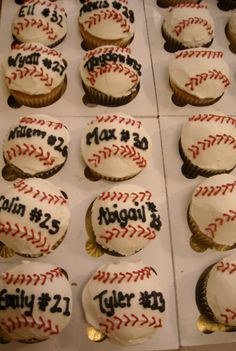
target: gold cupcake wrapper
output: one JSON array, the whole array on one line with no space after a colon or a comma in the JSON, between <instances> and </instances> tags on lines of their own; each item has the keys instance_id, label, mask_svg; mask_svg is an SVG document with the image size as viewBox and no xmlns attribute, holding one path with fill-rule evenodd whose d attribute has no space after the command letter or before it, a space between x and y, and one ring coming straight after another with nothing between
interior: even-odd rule
<instances>
[{"instance_id":1,"label":"gold cupcake wrapper","mask_svg":"<svg viewBox=\"0 0 236 351\"><path fill-rule=\"evenodd\" d=\"M87 166L86 165L84 172L85 177L88 179L92 181L97 181L101 179L104 179L109 181L116 182L127 180L133 178L139 174L140 172L131 176L128 176L116 178L110 176L106 176L98 173L92 169Z\"/></svg>"},{"instance_id":2,"label":"gold cupcake wrapper","mask_svg":"<svg viewBox=\"0 0 236 351\"><path fill-rule=\"evenodd\" d=\"M1 242L0 243L0 257L5 258L10 258L14 256L15 255L15 251L13 251L13 250L9 248Z\"/></svg>"},{"instance_id":3,"label":"gold cupcake wrapper","mask_svg":"<svg viewBox=\"0 0 236 351\"><path fill-rule=\"evenodd\" d=\"M236 36L232 35L229 30L229 27L228 22L225 27L225 34L229 42L230 43L229 48L232 53L236 54Z\"/></svg>"},{"instance_id":4,"label":"gold cupcake wrapper","mask_svg":"<svg viewBox=\"0 0 236 351\"><path fill-rule=\"evenodd\" d=\"M178 0L168 0L170 1L164 0L157 0L156 2L158 6L164 8L168 8L170 6L174 6L178 4L179 4L180 1ZM181 3L197 3L201 2L201 0L181 0Z\"/></svg>"},{"instance_id":5,"label":"gold cupcake wrapper","mask_svg":"<svg viewBox=\"0 0 236 351\"><path fill-rule=\"evenodd\" d=\"M100 342L106 339L108 337L104 334L99 330L98 330L91 326L88 326L87 329L87 333L88 339L94 342Z\"/></svg>"},{"instance_id":6,"label":"gold cupcake wrapper","mask_svg":"<svg viewBox=\"0 0 236 351\"><path fill-rule=\"evenodd\" d=\"M236 4L235 1L231 0L218 0L218 5L217 3L218 8L219 8L224 11L227 11L232 10L236 8Z\"/></svg>"}]
</instances>

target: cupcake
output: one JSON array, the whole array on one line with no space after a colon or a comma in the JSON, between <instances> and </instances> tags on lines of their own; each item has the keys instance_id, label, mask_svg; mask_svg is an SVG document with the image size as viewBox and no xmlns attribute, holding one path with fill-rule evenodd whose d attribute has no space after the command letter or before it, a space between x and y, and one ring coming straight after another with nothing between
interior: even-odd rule
<instances>
[{"instance_id":1,"label":"cupcake","mask_svg":"<svg viewBox=\"0 0 236 351\"><path fill-rule=\"evenodd\" d=\"M190 48L205 47L209 47L214 39L214 23L213 19L208 10L207 4L182 3L184 4L179 4L166 10L162 26L162 32L163 36L166 41L164 46L166 50L170 52L174 52L178 50Z\"/></svg>"},{"instance_id":2,"label":"cupcake","mask_svg":"<svg viewBox=\"0 0 236 351\"><path fill-rule=\"evenodd\" d=\"M233 11L230 16L226 25L225 30L226 36L230 44L229 49L234 53L236 53L236 11ZM236 5L236 2L235 3Z\"/></svg>"},{"instance_id":3,"label":"cupcake","mask_svg":"<svg viewBox=\"0 0 236 351\"><path fill-rule=\"evenodd\" d=\"M70 285L62 269L54 265L46 263L24 261L24 262L9 269L2 273L0 280L1 308L0 325L2 342L18 341L25 343L33 343L42 341L58 335L70 322L72 310L72 294Z\"/></svg>"},{"instance_id":4,"label":"cupcake","mask_svg":"<svg viewBox=\"0 0 236 351\"><path fill-rule=\"evenodd\" d=\"M38 114L39 115L24 116L19 118L19 120L17 124L11 127L3 144L3 156L6 165L3 170L3 175L6 180L10 180L19 177L23 178L34 177L47 178L53 175L61 169L67 160L70 137L66 126L58 120L48 115Z\"/></svg>"},{"instance_id":5,"label":"cupcake","mask_svg":"<svg viewBox=\"0 0 236 351\"><path fill-rule=\"evenodd\" d=\"M91 223L92 233L94 237L94 241L107 253L115 255L124 256L132 255L141 250L150 242L155 239L161 227L161 223L160 216L158 212L156 204L153 202L152 193L144 188L136 185L128 184L120 184L109 189L103 192L96 198L87 214L87 220Z\"/></svg>"},{"instance_id":6,"label":"cupcake","mask_svg":"<svg viewBox=\"0 0 236 351\"><path fill-rule=\"evenodd\" d=\"M105 264L99 268L91 277L88 281L83 290L82 297L82 303L87 323L100 332L112 342L122 345L134 345L142 343L151 338L156 332L160 331L164 324L165 300L163 294L163 289L160 280L158 276L152 267L145 265L142 261L134 262L124 262ZM109 300L109 304L105 302Z\"/></svg>"},{"instance_id":7,"label":"cupcake","mask_svg":"<svg viewBox=\"0 0 236 351\"><path fill-rule=\"evenodd\" d=\"M93 6L93 2L87 2L81 7L78 20L80 33L83 39L83 43L82 46L88 50L94 49L99 46L110 45L114 45L122 47L125 47L130 44L134 37L134 30L133 26L134 22L134 12L121 2L117 1L105 1L101 7Z\"/></svg>"},{"instance_id":8,"label":"cupcake","mask_svg":"<svg viewBox=\"0 0 236 351\"><path fill-rule=\"evenodd\" d=\"M140 173L147 165L151 151L151 143L150 138L141 121L135 119L129 115L122 113L118 113L113 115L105 115L99 116L88 124L82 135L81 142L81 152L83 159L87 166L90 175L97 177L97 179L102 178L113 181L118 181L131 178Z\"/></svg>"},{"instance_id":9,"label":"cupcake","mask_svg":"<svg viewBox=\"0 0 236 351\"><path fill-rule=\"evenodd\" d=\"M172 101L178 106L184 106L188 104L195 106L205 106L213 104L219 100L223 95L226 88L230 85L229 74L229 68L223 57L223 52L210 50L204 48L196 49L188 49L176 52L169 63L169 78L170 86L173 92Z\"/></svg>"},{"instance_id":10,"label":"cupcake","mask_svg":"<svg viewBox=\"0 0 236 351\"><path fill-rule=\"evenodd\" d=\"M230 173L236 164L236 156L235 152L236 142L236 119L232 117L219 113L210 113L208 114L197 114L189 117L187 122L182 127L179 146L180 154L184 163L182 169L183 174L188 178L194 178L199 175L207 177L217 174L224 173Z\"/></svg>"},{"instance_id":11,"label":"cupcake","mask_svg":"<svg viewBox=\"0 0 236 351\"><path fill-rule=\"evenodd\" d=\"M22 43L37 42L42 44L51 48L57 45L62 42L66 35L67 31L67 26L66 19L67 15L64 8L56 4L49 1L39 0L27 0L26 5L22 5L18 10L13 19L12 24L12 33L13 37L18 43Z\"/></svg>"},{"instance_id":12,"label":"cupcake","mask_svg":"<svg viewBox=\"0 0 236 351\"><path fill-rule=\"evenodd\" d=\"M190 229L192 233L191 244L192 248L196 251L204 251L207 249L211 249L219 251L224 251L232 249L236 247L236 213L235 209L236 197L236 179L233 175L221 174L209 178L196 187L192 195L187 215Z\"/></svg>"},{"instance_id":13,"label":"cupcake","mask_svg":"<svg viewBox=\"0 0 236 351\"><path fill-rule=\"evenodd\" d=\"M217 4L218 8L224 11L232 10L236 8L236 0L218 0Z\"/></svg>"},{"instance_id":14,"label":"cupcake","mask_svg":"<svg viewBox=\"0 0 236 351\"><path fill-rule=\"evenodd\" d=\"M96 49L88 51L85 55L80 66L80 73L85 94L84 102L103 105L106 106L118 106L126 104L135 98L139 91L140 86L141 66L135 58L131 57L131 52L129 48L122 48L115 46L111 46L102 46Z\"/></svg>"},{"instance_id":15,"label":"cupcake","mask_svg":"<svg viewBox=\"0 0 236 351\"><path fill-rule=\"evenodd\" d=\"M171 6L175 6L179 4L184 4L188 3L197 4L201 2L201 0L156 0L156 4L160 7L165 8L167 8Z\"/></svg>"},{"instance_id":16,"label":"cupcake","mask_svg":"<svg viewBox=\"0 0 236 351\"><path fill-rule=\"evenodd\" d=\"M207 323L208 329L210 325L211 330L206 331L209 332L216 331L236 331L235 306L235 292L236 286L234 282L234 278L236 263L236 255L235 254L225 257L221 260L211 265L205 269L199 278L196 287L196 303L202 318Z\"/></svg>"},{"instance_id":17,"label":"cupcake","mask_svg":"<svg viewBox=\"0 0 236 351\"><path fill-rule=\"evenodd\" d=\"M35 178L31 178L26 180L21 180L1 190L0 201L0 240L2 244L17 254L26 257L37 257L48 254L55 250L64 238L68 228L70 217L70 211L68 205L67 195L60 188L48 181ZM4 246L0 252L1 256L5 256L5 251Z\"/></svg>"},{"instance_id":18,"label":"cupcake","mask_svg":"<svg viewBox=\"0 0 236 351\"><path fill-rule=\"evenodd\" d=\"M63 58L61 53L55 50L38 43L25 43L23 44L17 44L13 45L11 52L4 63L4 77L6 85L10 93L18 104L33 107L41 107L49 105L57 101L63 94L66 88L67 83L65 69L66 71L67 63Z\"/></svg>"}]
</instances>

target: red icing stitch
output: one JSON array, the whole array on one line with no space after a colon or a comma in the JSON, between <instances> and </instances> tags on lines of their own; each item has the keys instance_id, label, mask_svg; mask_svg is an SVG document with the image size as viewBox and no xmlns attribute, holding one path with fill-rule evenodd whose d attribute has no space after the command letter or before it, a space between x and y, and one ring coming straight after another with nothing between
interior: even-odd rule
<instances>
[{"instance_id":1,"label":"red icing stitch","mask_svg":"<svg viewBox=\"0 0 236 351\"><path fill-rule=\"evenodd\" d=\"M19 285L26 284L24 285L29 285L31 284L35 286L36 285L46 285L44 284L48 281L53 282L55 278L63 277L63 273L62 273L60 268L56 267L58 268L56 268L44 273L38 274L35 273L31 275L30 274L24 275L26 274L15 274L7 272L2 274L2 276L4 281L7 285L11 284L15 285L15 284Z\"/></svg>"},{"instance_id":2,"label":"red icing stitch","mask_svg":"<svg viewBox=\"0 0 236 351\"><path fill-rule=\"evenodd\" d=\"M212 121L221 123L221 124L225 123L230 124L235 127L236 127L236 119L228 116L217 115L213 114L198 114L200 115L195 115L189 118L189 121L194 122L208 122Z\"/></svg>"},{"instance_id":3,"label":"red icing stitch","mask_svg":"<svg viewBox=\"0 0 236 351\"><path fill-rule=\"evenodd\" d=\"M64 128L65 127L62 123L58 122L56 122L48 120L40 119L26 116L21 118L20 119L20 123L23 124L32 124L44 126L45 125L55 130Z\"/></svg>"},{"instance_id":4,"label":"red icing stitch","mask_svg":"<svg viewBox=\"0 0 236 351\"><path fill-rule=\"evenodd\" d=\"M214 136L215 135L210 135L206 138L202 140L197 141L197 143L192 145L188 149L192 154L193 159L196 159L200 154L200 152L204 151L212 147L220 144L229 145L234 149L236 148L236 140L233 136L225 134L221 135L217 134Z\"/></svg>"},{"instance_id":5,"label":"red icing stitch","mask_svg":"<svg viewBox=\"0 0 236 351\"><path fill-rule=\"evenodd\" d=\"M93 71L89 72L88 76L86 78L90 83L92 86L95 85L97 77L99 76L107 73L114 72L121 73L129 77L132 83L134 83L138 82L139 78L138 74L132 70L127 67L122 65L123 64L111 63L106 63L105 66L95 67Z\"/></svg>"},{"instance_id":6,"label":"red icing stitch","mask_svg":"<svg viewBox=\"0 0 236 351\"><path fill-rule=\"evenodd\" d=\"M100 56L98 55L104 54L110 52L123 53L127 54L131 54L131 52L130 48L123 48L116 46L112 47L108 46L107 47L103 47L97 48L93 50L89 50L85 56L84 55L84 60L86 60L94 56Z\"/></svg>"},{"instance_id":7,"label":"red icing stitch","mask_svg":"<svg viewBox=\"0 0 236 351\"><path fill-rule=\"evenodd\" d=\"M122 228L118 227L114 227L110 230L106 230L104 234L99 237L103 239L104 239L107 243L115 237L116 238L124 238L128 236L129 238L133 238L135 235L138 239L142 237L148 240L152 240L155 239L156 235L155 231L148 227L146 228L142 226L138 225L139 226L135 227L129 224L127 227Z\"/></svg>"},{"instance_id":8,"label":"red icing stitch","mask_svg":"<svg viewBox=\"0 0 236 351\"><path fill-rule=\"evenodd\" d=\"M18 316L14 317L16 318L10 317L6 318L1 318L0 321L1 327L8 333L10 333L18 329L27 327L39 329L44 332L50 335L55 335L59 333L59 329L58 325L52 326L52 322L50 319L46 320L41 316L38 317L36 322L33 316L29 316L22 315Z\"/></svg>"},{"instance_id":9,"label":"red icing stitch","mask_svg":"<svg viewBox=\"0 0 236 351\"><path fill-rule=\"evenodd\" d=\"M5 80L7 81L7 84L11 84L12 80L18 79L22 79L28 75L35 77L39 77L41 81L43 81L45 86L52 86L53 80L52 76L51 78L50 78L48 73L45 72L41 66L40 68L34 65L32 68L24 67L21 69L17 68L15 72L11 72L10 76L5 76Z\"/></svg>"},{"instance_id":10,"label":"red icing stitch","mask_svg":"<svg viewBox=\"0 0 236 351\"><path fill-rule=\"evenodd\" d=\"M211 187L205 186L198 186L195 191L194 196L194 197L203 196L210 196L225 195L225 194L230 192L231 193L235 190L236 182L235 180L233 183L229 183L216 186L209 186Z\"/></svg>"},{"instance_id":11,"label":"red icing stitch","mask_svg":"<svg viewBox=\"0 0 236 351\"><path fill-rule=\"evenodd\" d=\"M186 58L197 57L211 59L221 58L223 57L223 53L222 51L218 51L200 50L183 50L176 53L175 56L176 59L181 58Z\"/></svg>"},{"instance_id":12,"label":"red icing stitch","mask_svg":"<svg viewBox=\"0 0 236 351\"><path fill-rule=\"evenodd\" d=\"M46 237L42 237L42 233L40 231L36 232L32 229L25 226L21 226L16 223L14 224L9 223L11 222L6 221L5 223L1 222L0 223L0 233L4 233L6 235L10 235L13 237L17 236L16 235L20 237L20 239L23 239L29 242L37 248L40 248L39 252L45 253L49 253L50 249L50 245L47 243L47 239Z\"/></svg>"},{"instance_id":13,"label":"red icing stitch","mask_svg":"<svg viewBox=\"0 0 236 351\"><path fill-rule=\"evenodd\" d=\"M103 115L101 116L96 116L96 121L96 122L100 123L109 123L118 122L119 124L123 124L127 125L136 126L139 130L143 122L137 120L125 117L123 117L115 115ZM95 122L95 121L92 121L88 124L94 124Z\"/></svg>"},{"instance_id":14,"label":"red icing stitch","mask_svg":"<svg viewBox=\"0 0 236 351\"><path fill-rule=\"evenodd\" d=\"M99 325L102 329L102 330L105 334L109 334L110 331L114 331L116 329L120 329L122 325L122 327L129 327L142 326L149 327L158 328L162 327L162 320L160 319L157 320L155 316L153 316L149 317L144 314L141 314L141 316L131 313L130 315L124 314L120 316L115 316L111 318L107 318L103 321L99 323Z\"/></svg>"},{"instance_id":15,"label":"red icing stitch","mask_svg":"<svg viewBox=\"0 0 236 351\"><path fill-rule=\"evenodd\" d=\"M124 272L126 273L120 272L116 273L116 272L112 273L99 270L94 274L93 279L105 284L106 283L111 284L115 282L119 284L123 282L128 282L133 281L131 282L136 282L139 280L143 280L144 278L149 279L152 273L153 275L154 273L151 267L144 267L139 270L130 272Z\"/></svg>"},{"instance_id":16,"label":"red icing stitch","mask_svg":"<svg viewBox=\"0 0 236 351\"><path fill-rule=\"evenodd\" d=\"M134 192L130 193L126 193L116 192L115 191L111 192L107 191L109 192L103 192L99 195L98 199L104 201L108 200L111 201L121 201L125 203L128 199L134 202L137 201L149 201L152 196L151 192L148 191L135 193Z\"/></svg>"},{"instance_id":17,"label":"red icing stitch","mask_svg":"<svg viewBox=\"0 0 236 351\"><path fill-rule=\"evenodd\" d=\"M133 160L139 168L145 168L147 164L147 161L141 156L139 152L137 152L133 146L131 147L127 145L123 146L124 145L118 146L114 144L110 147L105 147L101 150L98 151L98 153L92 155L92 158L88 159L88 163L89 161L95 167L97 167L103 159L105 159L109 158L113 155L117 155L118 154L124 158L128 157L129 158Z\"/></svg>"},{"instance_id":18,"label":"red icing stitch","mask_svg":"<svg viewBox=\"0 0 236 351\"><path fill-rule=\"evenodd\" d=\"M99 12L94 14L95 15L91 15L84 23L89 29L93 26L98 24L99 23L103 20L111 20L117 23L120 23L120 27L124 28L122 33L126 33L130 31L130 26L127 21L125 17L119 11L107 9L105 10L99 10Z\"/></svg>"},{"instance_id":19,"label":"red icing stitch","mask_svg":"<svg viewBox=\"0 0 236 351\"><path fill-rule=\"evenodd\" d=\"M199 3L200 4L194 3L180 3L174 6L172 6L169 8L169 12L170 12L177 8L188 8L201 9L205 8L206 9L208 8L207 4L203 4Z\"/></svg>"},{"instance_id":20,"label":"red icing stitch","mask_svg":"<svg viewBox=\"0 0 236 351\"><path fill-rule=\"evenodd\" d=\"M178 36L180 35L182 31L188 27L193 24L203 26L206 30L209 36L212 36L214 32L212 27L210 23L205 19L198 17L194 16L196 17L189 17L188 19L184 19L181 21L174 27L173 32L174 33Z\"/></svg>"},{"instance_id":21,"label":"red icing stitch","mask_svg":"<svg viewBox=\"0 0 236 351\"><path fill-rule=\"evenodd\" d=\"M14 183L13 185L15 189L19 192L23 192L25 194L29 194L34 198L38 198L40 202L46 201L47 202L50 204L56 205L56 204L60 205L67 204L68 202L63 196L50 194L43 191L41 191L37 189L33 189L33 187L26 184L24 180L20 180L20 181Z\"/></svg>"},{"instance_id":22,"label":"red icing stitch","mask_svg":"<svg viewBox=\"0 0 236 351\"><path fill-rule=\"evenodd\" d=\"M199 85L205 81L210 79L219 80L220 80L225 87L229 86L230 84L230 82L227 76L220 71L215 70L217 69L213 69L206 72L200 74L196 74L196 76L192 77L190 77L189 82L188 81L185 85L185 87L190 89L190 91L192 91L196 88L195 87Z\"/></svg>"},{"instance_id":23,"label":"red icing stitch","mask_svg":"<svg viewBox=\"0 0 236 351\"><path fill-rule=\"evenodd\" d=\"M56 4L50 1L33 0L28 0L24 1L27 2L29 4L39 4L43 6L45 5L50 8L51 7L55 10L57 10L61 12L65 12L65 9L63 7L59 6Z\"/></svg>"},{"instance_id":24,"label":"red icing stitch","mask_svg":"<svg viewBox=\"0 0 236 351\"><path fill-rule=\"evenodd\" d=\"M220 226L221 226L227 222L231 221L231 222L235 220L236 218L236 211L230 210L229 209L229 213L223 213L221 217L216 218L213 223L208 224L208 225L205 229L206 235L210 236L210 237L214 238L217 231L219 227Z\"/></svg>"},{"instance_id":25,"label":"red icing stitch","mask_svg":"<svg viewBox=\"0 0 236 351\"><path fill-rule=\"evenodd\" d=\"M234 273L236 270L236 264L227 262L220 261L216 266L216 269L221 272L223 273L226 272L230 274Z\"/></svg>"},{"instance_id":26,"label":"red icing stitch","mask_svg":"<svg viewBox=\"0 0 236 351\"><path fill-rule=\"evenodd\" d=\"M19 50L23 49L23 51L33 51L38 52L45 53L48 55L56 56L60 57L63 55L57 51L53 49L48 48L43 46L44 47L40 47L36 45L29 43L24 43L22 44L15 44L12 46L12 50Z\"/></svg>"},{"instance_id":27,"label":"red icing stitch","mask_svg":"<svg viewBox=\"0 0 236 351\"><path fill-rule=\"evenodd\" d=\"M234 320L236 317L236 311L232 310L233 309L226 308L223 314L222 312L220 315L224 320L223 324L224 323L225 324L229 324L230 322L230 320Z\"/></svg>"},{"instance_id":28,"label":"red icing stitch","mask_svg":"<svg viewBox=\"0 0 236 351\"><path fill-rule=\"evenodd\" d=\"M34 27L41 28L42 31L45 32L49 39L54 40L59 36L54 32L54 31L53 27L50 27L48 21L47 23L43 23L43 22L41 19L37 20L33 18L31 19L24 18L22 22L18 22L14 25L13 30L15 30L18 36L22 30L23 31L26 28L30 27Z\"/></svg>"},{"instance_id":29,"label":"red icing stitch","mask_svg":"<svg viewBox=\"0 0 236 351\"><path fill-rule=\"evenodd\" d=\"M36 158L45 165L50 165L51 167L55 161L55 160L48 151L45 152L41 146L40 148L40 146L36 148L33 144L28 144L24 143L21 145L18 144L14 146L16 147L11 147L10 149L5 151L5 157L10 160L18 156L31 156Z\"/></svg>"}]
</instances>

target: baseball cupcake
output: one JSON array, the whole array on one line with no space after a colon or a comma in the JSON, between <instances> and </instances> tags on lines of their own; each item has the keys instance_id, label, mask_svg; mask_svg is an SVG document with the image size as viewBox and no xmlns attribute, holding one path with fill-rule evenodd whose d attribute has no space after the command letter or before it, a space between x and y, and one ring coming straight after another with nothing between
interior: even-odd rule
<instances>
[{"instance_id":1,"label":"baseball cupcake","mask_svg":"<svg viewBox=\"0 0 236 351\"><path fill-rule=\"evenodd\" d=\"M190 242L193 249L200 252L209 249L220 251L224 251L232 249L236 247L236 195L236 179L233 175L221 174L210 177L195 188L190 203L187 216L190 229L192 233L191 242Z\"/></svg>"},{"instance_id":2,"label":"baseball cupcake","mask_svg":"<svg viewBox=\"0 0 236 351\"><path fill-rule=\"evenodd\" d=\"M134 30L133 26L134 22L134 12L124 3L116 1L105 1L102 6L94 6L93 3L89 2L84 3L80 10L78 21L81 35L84 41L82 46L89 50L93 49L99 46L108 45L114 45L122 47L125 47L130 44L134 36Z\"/></svg>"},{"instance_id":3,"label":"baseball cupcake","mask_svg":"<svg viewBox=\"0 0 236 351\"><path fill-rule=\"evenodd\" d=\"M236 156L235 152L236 142L236 119L232 117L219 113L206 113L204 114L197 114L190 117L182 127L179 146L180 154L184 163L182 169L183 174L188 178L194 178L199 175L207 177L217 174L224 173L230 173L236 164Z\"/></svg>"},{"instance_id":4,"label":"baseball cupcake","mask_svg":"<svg viewBox=\"0 0 236 351\"><path fill-rule=\"evenodd\" d=\"M229 68L223 57L223 52L201 48L189 49L176 52L174 56L169 63L169 78L170 86L173 92L172 101L178 106L184 106L188 104L195 106L205 106L213 104L219 100L223 95L226 89L230 85Z\"/></svg>"},{"instance_id":5,"label":"baseball cupcake","mask_svg":"<svg viewBox=\"0 0 236 351\"><path fill-rule=\"evenodd\" d=\"M225 28L225 33L228 40L230 44L229 47L231 51L231 52L236 53L236 9L234 12L233 10L229 18Z\"/></svg>"},{"instance_id":6,"label":"baseball cupcake","mask_svg":"<svg viewBox=\"0 0 236 351\"><path fill-rule=\"evenodd\" d=\"M11 253L20 255L26 257L37 257L48 254L55 250L65 237L68 228L70 217L70 211L68 205L68 201L66 193L50 182L45 180L35 178L31 178L26 180L21 180L2 190L0 198L0 242L5 245L0 250L1 256L8 257L8 251L5 247L9 248Z\"/></svg>"},{"instance_id":7,"label":"baseball cupcake","mask_svg":"<svg viewBox=\"0 0 236 351\"><path fill-rule=\"evenodd\" d=\"M126 104L133 100L139 92L140 87L141 65L136 59L132 57L131 52L129 48L122 48L115 46L108 46L102 46L96 49L88 51L85 55L80 65L80 73L85 94L84 101L86 103L98 104L108 106L118 106Z\"/></svg>"},{"instance_id":8,"label":"baseball cupcake","mask_svg":"<svg viewBox=\"0 0 236 351\"><path fill-rule=\"evenodd\" d=\"M81 152L83 159L87 166L86 171L88 177L98 179L102 178L113 181L117 181L131 178L139 174L142 170L146 168L151 152L151 143L150 138L141 121L135 119L129 115L121 113L99 116L90 122L84 131L81 140Z\"/></svg>"},{"instance_id":9,"label":"baseball cupcake","mask_svg":"<svg viewBox=\"0 0 236 351\"><path fill-rule=\"evenodd\" d=\"M4 62L4 79L9 92L19 106L23 105L31 107L41 107L49 105L57 101L62 96L65 91L67 83L66 71L67 63L60 52L49 48L39 43L33 42L31 43L17 44L13 45L12 50Z\"/></svg>"},{"instance_id":10,"label":"baseball cupcake","mask_svg":"<svg viewBox=\"0 0 236 351\"><path fill-rule=\"evenodd\" d=\"M6 165L3 170L2 174L5 179L8 180L16 179L18 177L24 178L33 177L47 178L58 172L63 166L67 160L70 137L66 126L58 120L50 116L37 114L39 115L33 115L20 117L19 121L16 125L12 126L3 144L3 155Z\"/></svg>"},{"instance_id":11,"label":"baseball cupcake","mask_svg":"<svg viewBox=\"0 0 236 351\"><path fill-rule=\"evenodd\" d=\"M70 322L72 311L72 294L70 285L62 269L54 265L46 263L25 261L22 263L13 267L2 273L0 280L1 308L0 324L1 334L1 342L19 341L25 343L33 343L42 341L58 335Z\"/></svg>"},{"instance_id":12,"label":"baseball cupcake","mask_svg":"<svg viewBox=\"0 0 236 351\"><path fill-rule=\"evenodd\" d=\"M198 324L200 331L207 333L217 331L236 331L235 306L235 294L236 286L234 277L235 275L236 259L236 255L235 254L225 257L221 260L211 265L205 269L199 278L196 287L196 300L197 306L201 315L199 316Z\"/></svg>"},{"instance_id":13,"label":"baseball cupcake","mask_svg":"<svg viewBox=\"0 0 236 351\"><path fill-rule=\"evenodd\" d=\"M144 248L150 242L155 239L161 228L161 221L157 206L153 201L152 193L144 188L136 185L128 184L121 184L101 193L95 200L90 207L86 215L88 233L90 238L86 246L88 253L93 256L98 252L121 256L127 256L132 255Z\"/></svg>"},{"instance_id":14,"label":"baseball cupcake","mask_svg":"<svg viewBox=\"0 0 236 351\"><path fill-rule=\"evenodd\" d=\"M142 343L151 338L156 332L160 332L164 324L165 306L165 299L163 293L163 289L159 277L152 267L146 265L141 261L136 262L121 262L114 264L106 264L100 267L90 278L84 288L82 296L82 304L87 322L97 332L101 334L101 339L107 336L109 340L120 345L134 345ZM104 303L105 300L110 301L109 305Z\"/></svg>"},{"instance_id":15,"label":"baseball cupcake","mask_svg":"<svg viewBox=\"0 0 236 351\"><path fill-rule=\"evenodd\" d=\"M67 26L66 19L67 15L64 8L55 3L49 1L39 0L28 0L25 5L22 5L18 10L12 21L12 34L14 39L19 43L39 42L44 45L49 47L53 47L61 43L65 37L67 32Z\"/></svg>"}]
</instances>

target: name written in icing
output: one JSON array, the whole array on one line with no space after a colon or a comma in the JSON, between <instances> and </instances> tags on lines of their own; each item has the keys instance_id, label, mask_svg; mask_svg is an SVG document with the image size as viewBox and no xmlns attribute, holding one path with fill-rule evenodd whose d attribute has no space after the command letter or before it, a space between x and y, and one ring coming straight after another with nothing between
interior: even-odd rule
<instances>
[{"instance_id":1,"label":"name written in icing","mask_svg":"<svg viewBox=\"0 0 236 351\"><path fill-rule=\"evenodd\" d=\"M19 197L14 197L10 199L7 198L3 195L1 195L0 198L0 212L3 211L7 211L5 212L12 213L18 215L22 217L24 216L26 210L26 206L18 202L20 201Z\"/></svg>"}]
</instances>

